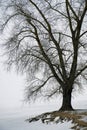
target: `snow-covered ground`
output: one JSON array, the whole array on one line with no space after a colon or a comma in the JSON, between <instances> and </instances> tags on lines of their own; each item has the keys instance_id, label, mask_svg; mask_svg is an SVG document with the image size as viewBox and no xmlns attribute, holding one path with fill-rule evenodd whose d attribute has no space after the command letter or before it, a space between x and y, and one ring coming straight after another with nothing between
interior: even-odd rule
<instances>
[{"instance_id":1,"label":"snow-covered ground","mask_svg":"<svg viewBox=\"0 0 87 130\"><path fill-rule=\"evenodd\" d=\"M73 126L71 122L70 121L68 122L61 123L55 124L51 123L53 124L49 124L47 125L40 122L42 121L39 121L31 123L26 122L25 120L32 116L34 116L42 113L45 112L51 111L58 110L60 105L62 104L59 102L57 107L57 103L53 103L39 104L41 105L37 104L31 105L27 107L23 107L17 108L10 110L11 109L0 110L0 130L71 130L69 129ZM80 101L75 101L73 104L74 108L80 109L79 108L83 109L87 109L87 104L85 100L80 100L82 101L78 100ZM87 120L87 117L84 118Z\"/></svg>"}]
</instances>

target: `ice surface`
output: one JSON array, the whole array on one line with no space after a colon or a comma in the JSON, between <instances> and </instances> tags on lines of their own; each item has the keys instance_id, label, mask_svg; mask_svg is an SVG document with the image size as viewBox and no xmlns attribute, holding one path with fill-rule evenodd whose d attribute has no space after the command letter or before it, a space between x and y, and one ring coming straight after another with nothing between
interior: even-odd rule
<instances>
[{"instance_id":1,"label":"ice surface","mask_svg":"<svg viewBox=\"0 0 87 130\"><path fill-rule=\"evenodd\" d=\"M9 111L1 114L0 119L0 130L64 130L62 129L66 130L70 130L69 129L71 126L71 122L66 123L68 122L66 122L62 124L63 123L56 124L58 125L54 124L49 124L47 125L40 122L42 121L33 122L35 123L29 123L25 121L28 117L29 117L36 114L36 115L42 113L44 111L45 113L46 109L48 112L48 110L51 111L51 109L54 109L52 108L56 106L49 105L49 107L48 109L46 105L44 106L36 106L35 108L35 105L33 109L32 106L30 109L28 108L19 109L15 110L15 112L10 111L9 113Z\"/></svg>"},{"instance_id":2,"label":"ice surface","mask_svg":"<svg viewBox=\"0 0 87 130\"><path fill-rule=\"evenodd\" d=\"M38 122L30 123L23 121L26 119L24 118L16 118L12 119L8 119L0 120L0 130L69 130L69 129L71 125L71 124L69 121L68 123L66 122L63 124L56 124L58 125L54 124L47 124L49 125L44 124L39 121Z\"/></svg>"}]
</instances>

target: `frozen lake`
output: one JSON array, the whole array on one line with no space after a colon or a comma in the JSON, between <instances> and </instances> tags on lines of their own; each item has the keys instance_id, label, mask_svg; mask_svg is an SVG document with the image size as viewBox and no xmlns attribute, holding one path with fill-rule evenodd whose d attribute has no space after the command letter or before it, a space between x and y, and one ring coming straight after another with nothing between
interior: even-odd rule
<instances>
[{"instance_id":1,"label":"frozen lake","mask_svg":"<svg viewBox=\"0 0 87 130\"><path fill-rule=\"evenodd\" d=\"M31 105L28 107L24 107L16 108L13 110L14 109L10 110L11 109L4 110L0 110L0 130L70 130L71 126L74 126L71 123L71 122L60 123L56 124L49 124L47 125L40 122L42 121L39 121L31 123L26 122L25 120L32 116L43 113L44 112L56 110L58 110L58 108L57 104L48 104L44 105ZM84 102L82 101L80 102L78 102L74 103L74 107L81 108L87 109L87 105L85 100Z\"/></svg>"},{"instance_id":2,"label":"frozen lake","mask_svg":"<svg viewBox=\"0 0 87 130\"><path fill-rule=\"evenodd\" d=\"M40 122L40 121L32 123L25 122L25 117L20 117L22 118L17 117L19 118L12 118L4 119L0 120L0 130L69 130L69 129L71 125L70 121L69 123L65 122L64 124L49 124L47 125Z\"/></svg>"},{"instance_id":3,"label":"frozen lake","mask_svg":"<svg viewBox=\"0 0 87 130\"><path fill-rule=\"evenodd\" d=\"M69 123L65 122L64 124L60 124L62 123L55 125L57 124L49 124L47 125L40 122L42 121L32 122L34 123L29 123L25 121L28 117L36 114L36 115L49 110L50 111L56 106L52 105L54 106L50 105L49 104L49 108L46 104L45 106L41 105L43 106L35 106L32 108L31 106L28 110L28 108L17 109L13 111L11 111L9 110L4 112L3 114L3 111L0 115L0 130L64 130L62 129L66 130L70 130L69 129L71 125L70 121Z\"/></svg>"}]
</instances>

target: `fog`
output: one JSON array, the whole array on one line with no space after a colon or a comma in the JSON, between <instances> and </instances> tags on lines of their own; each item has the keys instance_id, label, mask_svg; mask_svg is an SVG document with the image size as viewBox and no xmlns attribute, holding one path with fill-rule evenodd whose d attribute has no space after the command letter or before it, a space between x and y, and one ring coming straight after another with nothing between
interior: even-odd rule
<instances>
[{"instance_id":1,"label":"fog","mask_svg":"<svg viewBox=\"0 0 87 130\"><path fill-rule=\"evenodd\" d=\"M22 75L18 75L13 69L11 72L7 72L2 65L1 63L0 66L0 109L20 107L30 106L28 105L26 105L23 100L24 100L24 96L25 82L25 77ZM80 100L78 101L83 100L84 102L87 98L87 90L85 86L85 89L79 91L73 94L72 101L73 99L73 103L74 105L75 100ZM57 98L51 100L53 101L50 101L50 105L51 103L55 103L55 104L59 101L61 100L61 96L59 96L57 100ZM40 105L40 103L38 102L35 103L38 105ZM43 101L42 104L45 104Z\"/></svg>"},{"instance_id":2,"label":"fog","mask_svg":"<svg viewBox=\"0 0 87 130\"><path fill-rule=\"evenodd\" d=\"M71 122L64 122L63 124L59 123L58 125L54 124L48 124L50 125L43 124L40 122L31 123L25 122L25 120L32 116L34 116L42 113L45 112L57 110L60 108L62 101L61 95L57 98L50 100L52 101L47 101L43 102L40 100L35 103L36 102L29 104L25 104L23 100L24 100L25 79L25 76L23 75L17 74L13 68L12 71L8 72L7 71L3 64L3 57L1 57L0 60L1 61L0 64L0 130L30 130L28 129L34 130L38 129L39 130L53 130L57 129L62 130L69 130L69 127L70 129L72 125ZM85 86L85 89L79 91L73 94L72 99L72 103L74 108L79 109L87 109L87 90Z\"/></svg>"},{"instance_id":3,"label":"fog","mask_svg":"<svg viewBox=\"0 0 87 130\"><path fill-rule=\"evenodd\" d=\"M57 110L60 108L62 101L62 97L60 96L57 98L53 99L50 101L46 101L44 102L40 100L35 103L36 102L29 104L27 102L27 104L23 101L24 99L25 80L25 75L21 75L16 73L14 69L12 69L9 73L6 69L3 63L4 61L3 56L1 56L0 59L0 130L30 130L28 129L33 130L57 130L55 129L62 130L68 130L70 129L72 125L71 122L64 122L63 124L59 123L58 125L54 124L48 124L50 125L43 124L40 122L31 123L25 122L25 120L32 116L34 116L42 113L45 112ZM87 109L87 91L86 86L85 84L85 89L81 89L80 91L74 93L72 97L72 103L74 108L79 109ZM2 55L1 53L0 55ZM1 51L2 53L2 50Z\"/></svg>"},{"instance_id":4,"label":"fog","mask_svg":"<svg viewBox=\"0 0 87 130\"><path fill-rule=\"evenodd\" d=\"M18 74L14 71L16 70L13 70L9 72L8 73L6 69L3 65L3 63L0 63L0 109L3 108L10 108L19 107L24 105L24 97L25 81L25 76L23 75ZM85 84L85 88L78 91L79 92L74 93L72 99L74 100L72 101L79 100L83 100L87 99L87 91L86 86ZM53 100L51 101L53 102L58 102L56 101L60 100L61 97L57 98L59 99Z\"/></svg>"}]
</instances>

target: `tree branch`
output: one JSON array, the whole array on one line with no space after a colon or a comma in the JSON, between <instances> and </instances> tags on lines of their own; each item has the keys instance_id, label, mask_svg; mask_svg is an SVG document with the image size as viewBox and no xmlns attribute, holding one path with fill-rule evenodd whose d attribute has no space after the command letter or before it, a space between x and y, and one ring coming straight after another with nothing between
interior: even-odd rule
<instances>
[{"instance_id":1,"label":"tree branch","mask_svg":"<svg viewBox=\"0 0 87 130\"><path fill-rule=\"evenodd\" d=\"M47 61L49 66L51 70L54 75L54 76L59 83L62 84L63 83L61 79L59 78L54 69L49 57L48 56L45 52L42 45L41 46L41 42L38 35L37 29L30 21L31 26L33 27L35 32L36 40L41 51L43 56L46 60Z\"/></svg>"},{"instance_id":2,"label":"tree branch","mask_svg":"<svg viewBox=\"0 0 87 130\"><path fill-rule=\"evenodd\" d=\"M79 37L80 39L85 33L86 35L87 31L83 32Z\"/></svg>"},{"instance_id":3,"label":"tree branch","mask_svg":"<svg viewBox=\"0 0 87 130\"><path fill-rule=\"evenodd\" d=\"M50 79L54 77L52 74L51 76L49 76L45 81L41 81L44 82L42 84L37 86L37 84L35 87L28 87L33 85L34 84L30 84L27 88L26 90L28 90L28 88L30 88L32 89L29 89L28 96L27 95L28 99L35 94L37 94L41 89L42 88L43 88ZM33 89L34 88L34 91ZM35 96L35 98L36 98L36 97Z\"/></svg>"},{"instance_id":4,"label":"tree branch","mask_svg":"<svg viewBox=\"0 0 87 130\"><path fill-rule=\"evenodd\" d=\"M77 78L80 74L81 76L81 73L87 69L87 65L80 70L79 71L76 75L75 78Z\"/></svg>"}]
</instances>

